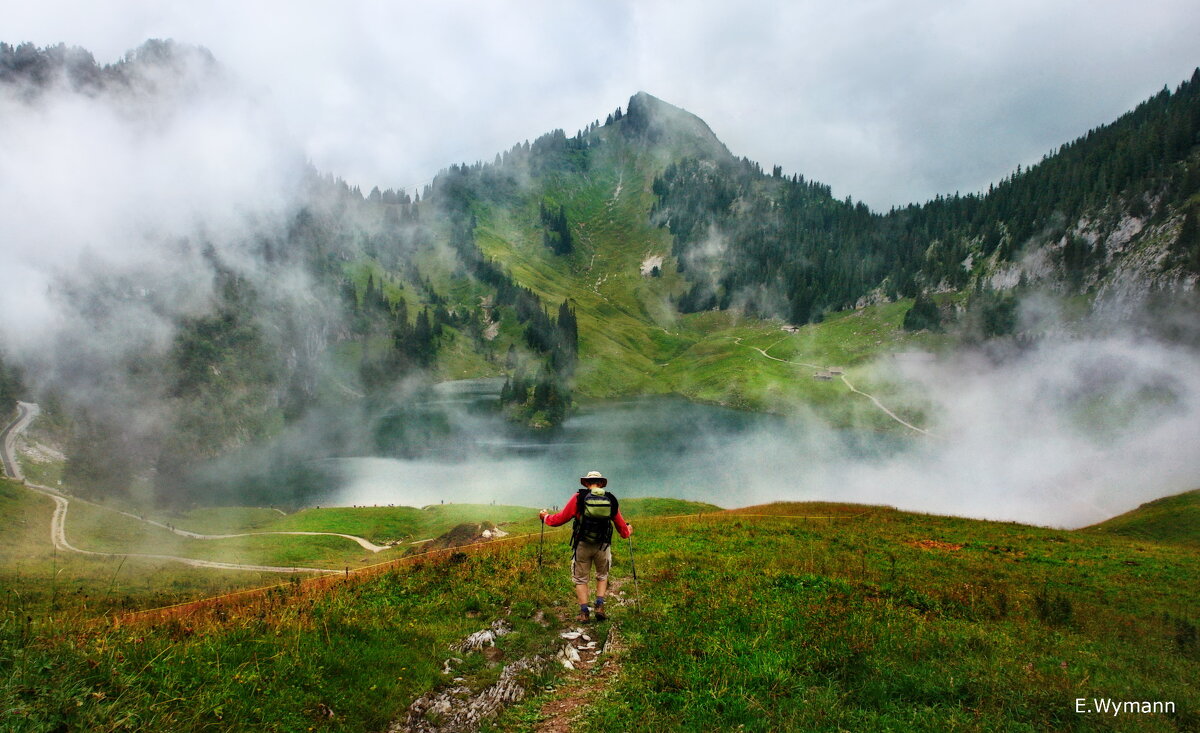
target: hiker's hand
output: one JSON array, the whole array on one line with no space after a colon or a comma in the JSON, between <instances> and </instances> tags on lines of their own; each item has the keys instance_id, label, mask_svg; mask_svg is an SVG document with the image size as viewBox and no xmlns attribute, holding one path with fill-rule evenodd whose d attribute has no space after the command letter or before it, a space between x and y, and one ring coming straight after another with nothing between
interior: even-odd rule
<instances>
[{"instance_id":1,"label":"hiker's hand","mask_svg":"<svg viewBox=\"0 0 1200 733\"><path fill-rule=\"evenodd\" d=\"M548 512L545 510L540 510L538 515L540 520L545 521L545 517L548 516Z\"/></svg>"},{"instance_id":2,"label":"hiker's hand","mask_svg":"<svg viewBox=\"0 0 1200 733\"><path fill-rule=\"evenodd\" d=\"M626 526L631 535L633 531L633 525L626 522Z\"/></svg>"}]
</instances>

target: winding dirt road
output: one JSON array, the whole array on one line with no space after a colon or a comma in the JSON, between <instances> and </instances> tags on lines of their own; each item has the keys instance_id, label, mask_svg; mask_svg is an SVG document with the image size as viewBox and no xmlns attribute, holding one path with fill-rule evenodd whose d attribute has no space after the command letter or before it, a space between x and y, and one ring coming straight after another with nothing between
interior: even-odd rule
<instances>
[{"instance_id":1,"label":"winding dirt road","mask_svg":"<svg viewBox=\"0 0 1200 733\"><path fill-rule=\"evenodd\" d=\"M118 510L111 510L120 514L169 531L178 535L200 540L215 540L254 536L281 535L330 536L340 537L353 541L365 549L375 553L391 549L387 546L376 545L365 538L341 533L306 531L274 531L208 535L179 529L167 524L147 519L131 513Z\"/></svg>"},{"instance_id":2,"label":"winding dirt road","mask_svg":"<svg viewBox=\"0 0 1200 733\"><path fill-rule=\"evenodd\" d=\"M40 412L39 406L33 403L17 402L18 416L13 422L6 426L0 435L0 461L6 474L15 480L24 481L24 477L19 465L15 458L15 452L14 448L17 435L25 429Z\"/></svg>"},{"instance_id":3,"label":"winding dirt road","mask_svg":"<svg viewBox=\"0 0 1200 733\"><path fill-rule=\"evenodd\" d=\"M136 557L174 561L193 566L218 569L284 573L335 573L343 571L319 568L269 566L213 561L167 555L138 553L114 553L83 550L70 544L66 535L66 519L71 499L52 488L34 484L25 479L15 456L14 446L16 438L40 412L37 404L18 402L18 417L0 433L0 459L5 471L10 477L23 483L29 490L50 497L56 505L51 524L51 541L56 549L94 556L117 557ZM141 522L167 530L178 535L200 540L215 540L254 536L278 535L337 536L354 542L374 554L391 548L377 545L362 537L339 533L302 531L285 531L208 535L183 530L127 512L112 509L78 499L74 501L85 503L132 518Z\"/></svg>"},{"instance_id":4,"label":"winding dirt road","mask_svg":"<svg viewBox=\"0 0 1200 733\"><path fill-rule=\"evenodd\" d=\"M172 561L196 567L229 570L240 570L281 573L339 573L343 571L317 568L269 566L222 562L148 553L117 553L90 551L75 547L67 540L65 527L69 504L69 499L47 488L26 483L27 488L50 497L56 504L51 523L51 539L56 549L90 556L113 557L130 557Z\"/></svg>"},{"instance_id":5,"label":"winding dirt road","mask_svg":"<svg viewBox=\"0 0 1200 733\"><path fill-rule=\"evenodd\" d=\"M757 347L747 346L758 352L766 358L787 364L797 365L820 370L826 368L819 365L801 362L786 360L772 356L764 349ZM742 342L744 337L733 337L736 344L745 346ZM784 338L767 347L768 350L784 340Z\"/></svg>"},{"instance_id":6,"label":"winding dirt road","mask_svg":"<svg viewBox=\"0 0 1200 733\"><path fill-rule=\"evenodd\" d=\"M851 391L866 397L870 400L881 410L895 421L912 430L927 436L933 437L933 434L902 419L885 406L875 397L856 388L843 374L841 379Z\"/></svg>"}]
</instances>

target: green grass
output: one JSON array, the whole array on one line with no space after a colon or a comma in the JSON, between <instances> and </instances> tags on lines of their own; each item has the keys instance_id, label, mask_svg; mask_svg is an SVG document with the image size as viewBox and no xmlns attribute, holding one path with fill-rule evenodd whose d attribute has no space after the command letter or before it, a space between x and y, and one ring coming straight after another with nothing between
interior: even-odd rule
<instances>
[{"instance_id":1,"label":"green grass","mask_svg":"<svg viewBox=\"0 0 1200 733\"><path fill-rule=\"evenodd\" d=\"M26 479L36 484L53 487L61 487L65 462L56 460L41 462L29 460L21 460L21 468Z\"/></svg>"},{"instance_id":2,"label":"green grass","mask_svg":"<svg viewBox=\"0 0 1200 733\"><path fill-rule=\"evenodd\" d=\"M1090 529L1073 532L837 504L776 504L743 512L845 518L800 520L708 512L687 519L652 519L650 514L700 513L705 507L659 499L629 499L625 511L639 522L635 537L641 610L617 603L610 609L627 645L616 680L595 690L580 729L647 730L1191 730L1200 724L1200 667L1194 585L1200 562L1191 546L1131 538ZM13 729L378 730L395 720L416 696L447 683L439 671L450 643L504 615L518 630L499 641L499 664L472 655L458 671L475 690L492 681L506 662L554 648L557 625L542 626L534 618L568 614L572 603L563 553L548 553L549 566L538 571L536 541L495 546L487 551L425 560L372 577L337 579L327 591L287 584L250 606L216 615L202 613L150 625L109 628L44 608L31 613L10 594L0 624L0 702ZM1081 716L1073 708L1076 697L1174 701L1174 715ZM506 715L494 730L529 730L556 682L550 673L534 681L534 696ZM613 599L633 599L634 589L624 546L615 554ZM10 510L18 496L0 492L0 509ZM466 517L462 506L446 507L444 519Z\"/></svg>"},{"instance_id":3,"label":"green grass","mask_svg":"<svg viewBox=\"0 0 1200 733\"><path fill-rule=\"evenodd\" d=\"M899 327L910 301L903 301L835 315L821 323L803 326L795 334L781 330L781 323L739 319L729 314L708 313L689 316L682 321L700 339L661 366L657 379L661 391L675 392L696 400L745 409L784 413L813 410L835 425L894 431L901 428L862 396L853 394L841 380L819 381L812 375L829 367L841 367L858 389L878 394L900 412L916 417L920 410L919 396L908 395L880 357L890 352L934 344L936 339L928 334L908 334Z\"/></svg>"},{"instance_id":4,"label":"green grass","mask_svg":"<svg viewBox=\"0 0 1200 733\"><path fill-rule=\"evenodd\" d=\"M163 513L153 512L147 515L150 519L175 526L179 529L204 534L226 534L239 532L260 531L263 527L280 520L285 516L281 511L270 508L258 507L200 507L184 512Z\"/></svg>"},{"instance_id":5,"label":"green grass","mask_svg":"<svg viewBox=\"0 0 1200 733\"><path fill-rule=\"evenodd\" d=\"M412 541L434 539L463 524L492 523L510 534L534 534L540 530L535 508L484 504L450 504L425 507L350 507L310 508L286 516L273 509L250 507L211 507L176 513L147 513L147 518L197 533L214 534L297 531L338 533L363 537L376 543L403 542L398 548L373 554L347 539L337 537L292 535L238 537L216 540L190 539L119 513L115 510L72 499L66 521L67 540L75 547L96 552L152 554L255 565L336 569L365 567L423 548ZM284 576L272 573L191 568L173 561L147 558L93 557L53 551L49 536L53 501L12 482L0 482L0 516L9 520L0 527L0 581L20 594L27 591L41 603L51 596L59 606L132 608L163 605L236 589L276 584ZM716 510L711 505L668 499L630 499L623 503L625 517L635 518Z\"/></svg>"},{"instance_id":6,"label":"green grass","mask_svg":"<svg viewBox=\"0 0 1200 733\"><path fill-rule=\"evenodd\" d=\"M618 679L586 715L581 728L637 730L1090 730L1094 729L1189 730L1200 724L1200 696L1193 682L1200 670L1194 583L1200 562L1192 551L1179 547L1147 546L1119 537L879 510L859 519L720 521L657 525L641 533L637 551L644 612L629 613L622 626L630 648ZM1175 715L1115 719L1075 714L1076 697L1175 701ZM798 505L776 509L801 514L830 510Z\"/></svg>"},{"instance_id":7,"label":"green grass","mask_svg":"<svg viewBox=\"0 0 1200 733\"><path fill-rule=\"evenodd\" d=\"M302 567L336 569L372 564L383 559L344 537L269 535L206 540L189 538L100 507L72 500L67 517L66 530L69 543L79 548L96 552L154 554L224 562L282 567ZM270 527L259 527L253 531L267 532L273 531Z\"/></svg>"},{"instance_id":8,"label":"green grass","mask_svg":"<svg viewBox=\"0 0 1200 733\"><path fill-rule=\"evenodd\" d=\"M28 490L16 482L0 479L0 583L6 602L26 610L28 615L57 613L69 609L74 613L99 614L114 610L157 606L280 582L278 574L240 571L222 572L185 566L177 563L137 558L97 557L55 552L50 540L50 526L54 505L51 499ZM87 548L86 540L72 530L74 516L68 515L68 536L73 543Z\"/></svg>"},{"instance_id":9,"label":"green grass","mask_svg":"<svg viewBox=\"0 0 1200 733\"><path fill-rule=\"evenodd\" d=\"M1108 533L1157 542L1183 543L1194 547L1200 545L1200 490L1195 490L1145 503L1131 511L1089 527L1089 531Z\"/></svg>"},{"instance_id":10,"label":"green grass","mask_svg":"<svg viewBox=\"0 0 1200 733\"><path fill-rule=\"evenodd\" d=\"M512 603L521 605L509 616L517 631L499 640L497 647L507 660L552 649L556 632L529 619L534 609L554 610L551 576L538 574L531 548L501 559L484 556L434 562L401 569L361 582L353 580L317 597L305 597L300 586L280 588L252 613L211 624L192 618L152 625L79 633L50 618L27 623L11 610L0 620L0 646L4 675L0 695L8 729L41 730L62 725L74 730L382 730L416 695L443 682L441 663L451 655L448 645L485 626ZM494 679L500 670L474 653L455 671L479 687ZM520 588L530 599L517 601L512 589Z\"/></svg>"},{"instance_id":11,"label":"green grass","mask_svg":"<svg viewBox=\"0 0 1200 733\"><path fill-rule=\"evenodd\" d=\"M638 519L651 517L688 515L722 511L722 508L708 503L668 498L629 498L620 501L620 512L623 517L631 521Z\"/></svg>"},{"instance_id":12,"label":"green grass","mask_svg":"<svg viewBox=\"0 0 1200 733\"><path fill-rule=\"evenodd\" d=\"M495 357L496 351L491 351L491 361L488 354L478 351L469 335L450 327L445 327L442 345L438 352L435 373L439 381L445 381L503 376L502 360Z\"/></svg>"},{"instance_id":13,"label":"green grass","mask_svg":"<svg viewBox=\"0 0 1200 733\"><path fill-rule=\"evenodd\" d=\"M327 508L307 508L284 517L278 517L266 527L266 531L301 531L334 532L360 536L380 544L390 541L411 539L415 528L421 523L422 510L411 507L331 507Z\"/></svg>"},{"instance_id":14,"label":"green grass","mask_svg":"<svg viewBox=\"0 0 1200 733\"><path fill-rule=\"evenodd\" d=\"M501 526L536 515L536 509L503 505L449 504L429 506L421 509L411 507L309 508L279 519L267 528L271 531L312 531L345 533L364 537L376 543L395 541L408 542L435 537L460 524L488 521Z\"/></svg>"},{"instance_id":15,"label":"green grass","mask_svg":"<svg viewBox=\"0 0 1200 733\"><path fill-rule=\"evenodd\" d=\"M857 367L861 390L884 390L884 395L900 395L893 380L871 378L882 370L865 368L879 357L894 350L937 345L942 337L904 332L900 326L911 299L830 315L823 323L806 325L793 335L781 330L782 322L739 317L731 312L711 312L679 316L669 302L688 287L667 257L662 278L649 278L640 273L641 262L649 255L669 256L670 240L666 230L650 225L648 214L653 198L648 186L664 162L638 159L633 148L618 139L597 149L587 176L553 176L539 182L519 205L500 208L482 202L476 206L478 247L488 256L502 262L517 282L530 288L551 306L569 298L576 308L580 331L580 360L577 372L577 398L587 401L637 394L679 394L691 399L745 409L784 413L813 409L837 424L885 430L904 430L840 382L817 382L810 367L773 361L755 350L756 346L781 360L828 366ZM576 239L576 250L566 256L555 255L542 245L536 206L542 197L567 205ZM916 414L921 411L919 396L904 396Z\"/></svg>"}]
</instances>

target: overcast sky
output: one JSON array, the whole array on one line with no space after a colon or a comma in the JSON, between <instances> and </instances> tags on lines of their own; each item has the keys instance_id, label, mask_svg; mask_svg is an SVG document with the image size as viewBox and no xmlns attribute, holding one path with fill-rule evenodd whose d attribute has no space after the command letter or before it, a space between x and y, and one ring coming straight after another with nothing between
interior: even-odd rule
<instances>
[{"instance_id":1,"label":"overcast sky","mask_svg":"<svg viewBox=\"0 0 1200 733\"><path fill-rule=\"evenodd\" d=\"M1109 122L1167 84L1173 88L1200 65L1200 8L1194 0L1088 1L1014 0L935 2L872 0L837 2L563 2L300 2L116 0L36 3L3 1L2 41L83 46L108 63L152 36L203 45L274 108L317 166L364 187L414 188L450 163L482 159L558 126L572 133L643 90L702 116L734 153L830 184L838 197L849 195L882 209L948 192L978 190L1100 123Z\"/></svg>"}]
</instances>

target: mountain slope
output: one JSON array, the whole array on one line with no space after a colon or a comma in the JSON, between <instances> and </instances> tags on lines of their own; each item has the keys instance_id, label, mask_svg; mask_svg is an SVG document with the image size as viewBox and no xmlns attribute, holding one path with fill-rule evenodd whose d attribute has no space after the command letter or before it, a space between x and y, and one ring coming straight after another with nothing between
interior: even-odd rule
<instances>
[{"instance_id":1,"label":"mountain slope","mask_svg":"<svg viewBox=\"0 0 1200 733\"><path fill-rule=\"evenodd\" d=\"M797 369L758 357L742 340L752 340L762 349L778 340L780 324L752 318L680 314L678 306L692 287L690 279L704 274L698 265L683 273L667 229L658 225L662 215L653 214L662 204L656 185L664 171L684 160L707 166L741 166L698 118L641 92L630 101L630 112L578 133L574 138L547 136L535 142L526 160L518 147L495 166L455 167L434 182L425 201L460 211L473 222L473 239L485 255L500 264L518 284L531 288L543 301L570 300L578 316L580 360L574 377L578 395L591 398L644 393L679 393L693 398L758 409L785 409L793 403L836 403L832 390L814 390L808 380L797 380ZM536 211L545 204L565 210L574 247L563 255L546 246ZM541 154L553 142L574 147L570 156ZM839 363L837 354L818 351L809 357L821 364ZM498 195L495 178L524 181ZM805 337L797 340L809 347L832 339ZM897 314L889 332L904 340ZM838 207L821 187L813 197Z\"/></svg>"},{"instance_id":2,"label":"mountain slope","mask_svg":"<svg viewBox=\"0 0 1200 733\"><path fill-rule=\"evenodd\" d=\"M879 215L860 204L833 199L827 186L735 159L698 119L640 92L630 102L630 113L578 133L570 165L535 165L519 205L489 195L482 184L457 190L478 220L477 240L482 250L508 267L515 280L548 299L571 298L578 306L582 357L577 388L589 397L666 390L701 397L684 382L663 379L657 368L696 348L731 355L733 342L744 334L729 329L729 322L687 315L715 308L758 318L776 316L801 324L837 310L935 291L976 290L960 327L985 338L1009 332L1013 286L1040 283L1067 294L1187 290L1200 268L1188 264L1194 248L1189 199L1200 191L1200 158L1192 141L1200 132L1200 81L1193 79L1146 102L1133 112L1048 156L1041 164L1002 181L986 194L946 197ZM545 247L534 211L540 199L562 207L575 235L575 249L564 256ZM774 401L760 394L742 404L733 384L717 400L763 408ZM648 219L671 235L667 239L646 224ZM954 312L942 298L942 317ZM641 273L657 265L653 278Z\"/></svg>"},{"instance_id":3,"label":"mountain slope","mask_svg":"<svg viewBox=\"0 0 1200 733\"><path fill-rule=\"evenodd\" d=\"M1146 101L1133 111L1060 148L1026 171L1018 170L983 193L947 196L880 214L830 198L828 188L799 176L783 177L777 168L769 175L750 162L685 160L670 167L656 184L659 220L673 233L675 257L697 270L680 309L738 308L762 315L786 317L797 323L820 319L825 313L876 300L973 287L1010 290L1020 282L1041 283L1067 293L1124 291L1134 296L1149 290L1190 290L1200 272L1200 238L1196 238L1196 196L1200 191L1200 68L1191 79Z\"/></svg>"},{"instance_id":4,"label":"mountain slope","mask_svg":"<svg viewBox=\"0 0 1200 733\"><path fill-rule=\"evenodd\" d=\"M1131 511L1092 526L1088 530L1159 542L1164 542L1200 545L1200 489L1173 496L1169 496L1146 503Z\"/></svg>"},{"instance_id":5,"label":"mountain slope","mask_svg":"<svg viewBox=\"0 0 1200 733\"><path fill-rule=\"evenodd\" d=\"M907 730L1061 728L1108 716L1078 717L1076 698L1171 701L1174 708L1117 720L1153 730L1190 730L1200 714L1196 619L1187 612L1198 561L1192 549L1110 535L913 514L885 508L825 503L768 505L681 519L641 519L633 536L638 582L631 577L629 547L615 547L610 623L587 630L600 643L616 625L623 650L616 679L579 709L583 725L635 730L871 728ZM0 688L9 715L35 729L61 723L73 728L100 729L133 719L145 728L186 730L232 726L275 729L383 730L424 693L461 685L473 695L494 683L506 666L538 655L553 661L571 597L560 534L540 552L536 540L408 559L383 572L280 586L261 593L93 626L36 608L29 622L0 624L0 652L12 662ZM517 680L525 699L491 723L499 730L529 729L562 688L562 667L553 662ZM502 618L516 630L484 652L451 653L448 647Z\"/></svg>"},{"instance_id":6,"label":"mountain slope","mask_svg":"<svg viewBox=\"0 0 1200 733\"><path fill-rule=\"evenodd\" d=\"M137 495L166 502L217 501L234 487L257 503L304 501L321 481L306 463L325 456L420 450L404 440L436 439L416 428L395 439L397 405L430 381L488 376L507 378L503 407L515 421L547 427L564 420L572 400L665 392L759 411L815 408L833 422L902 430L839 382L812 379L829 367L860 369L890 349L1009 334L1016 326L1014 291L1033 281L1087 299L1145 298L1151 290L1182 303L1200 265L1196 196L1200 195L1200 78L1194 78L979 195L944 197L884 214L832 197L828 186L735 158L701 119L641 91L622 109L570 136L559 129L497 155L493 162L450 166L418 196L392 190L363 192L286 156L289 187L272 216L253 211L242 226L144 234L167 263L186 265L163 285L153 268L91 269L54 287L71 332L44 354L4 354L4 361L39 377L27 386L68 425L66 482L82 491ZM16 110L57 99L182 116L191 97L238 95L209 53L165 42L152 42L120 63L100 68L85 51L0 46L0 85L15 97ZM904 318L916 295L924 319L908 319L908 328L949 320L953 336L908 332ZM897 407L913 420L920 405Z\"/></svg>"}]
</instances>

